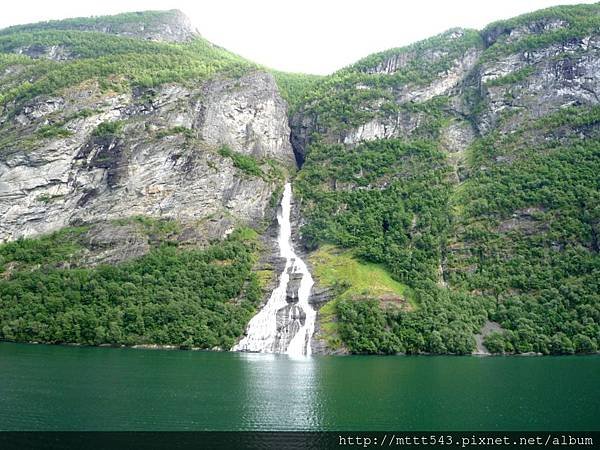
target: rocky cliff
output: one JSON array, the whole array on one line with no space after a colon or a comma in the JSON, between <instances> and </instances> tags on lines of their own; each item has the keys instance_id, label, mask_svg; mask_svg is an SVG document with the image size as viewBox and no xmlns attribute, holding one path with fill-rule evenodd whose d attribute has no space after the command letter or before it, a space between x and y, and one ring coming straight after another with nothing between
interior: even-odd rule
<instances>
[{"instance_id":1,"label":"rocky cliff","mask_svg":"<svg viewBox=\"0 0 600 450\"><path fill-rule=\"evenodd\" d=\"M211 81L193 89L171 84L154 89L138 89L126 93L102 92L95 81L70 88L59 95L37 97L1 118L5 135L14 137L3 147L0 165L0 209L3 218L0 228L0 239L5 241L52 231L76 223L103 221L135 215L170 218L188 222L211 218L221 222L224 226L206 229L210 237L221 237L238 221L258 227L264 219L270 199L278 183L278 178L269 172L273 170L266 162L268 158L286 167L294 165L284 103L280 98L273 77L264 73L252 73L234 81ZM264 175L250 175L235 167L235 160L218 152L224 144L240 154L248 154L264 162ZM244 114L232 115L236 108L241 108Z\"/></svg>"},{"instance_id":2,"label":"rocky cliff","mask_svg":"<svg viewBox=\"0 0 600 450\"><path fill-rule=\"evenodd\" d=\"M46 84L49 77L59 80L53 85L14 95L4 103L0 123L2 134L0 150L0 242L52 232L69 225L105 221L131 216L147 216L197 224L207 240L223 237L239 224L260 227L271 220L271 197L283 181L282 173L295 167L287 118L287 107L272 76L202 41L192 30L186 17L177 11L127 14L106 18L76 19L9 28L0 32L6 60L2 69L5 95L27 76L31 83ZM117 73L123 68L132 72L155 74L163 54L177 54L177 48L164 44L161 48L141 41L187 42L195 38L191 46L201 45L206 54L195 48L197 64L213 65L221 56L224 61L207 76L204 67L196 82L134 83L128 84L125 74ZM63 82L58 74L50 74L40 67L39 56L57 60L50 68L55 71L70 70L69 78L80 69L83 73ZM111 52L122 61L112 75L90 77L90 72L102 73L103 63ZM93 39L100 39L99 32L117 35L108 48L94 50ZM144 62L137 62L137 55L128 53L132 50L150 51ZM77 31L76 38L59 43L60 33L68 33ZM231 75L227 70L230 60L244 68ZM81 52L92 52L96 58L77 61ZM55 58L59 44L67 58Z\"/></svg>"}]
</instances>

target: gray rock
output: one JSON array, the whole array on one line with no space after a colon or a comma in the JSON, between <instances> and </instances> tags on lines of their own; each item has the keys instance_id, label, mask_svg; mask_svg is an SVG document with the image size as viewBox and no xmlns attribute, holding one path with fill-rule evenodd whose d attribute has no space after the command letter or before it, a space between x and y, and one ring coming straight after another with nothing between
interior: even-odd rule
<instances>
[{"instance_id":1,"label":"gray rock","mask_svg":"<svg viewBox=\"0 0 600 450\"><path fill-rule=\"evenodd\" d=\"M257 226L272 219L269 201L278 183L255 176L251 176L236 168L230 158L221 156L217 150L222 143L230 144L233 150L261 157L268 156L290 166L295 165L287 127L286 105L270 75L254 73L235 82L225 80L207 83L194 89L172 84L148 91L119 94L101 92L97 84L73 88L60 97L39 97L27 104L13 121L3 116L5 132L15 137L0 152L0 242L50 232L71 224L101 222L136 215L175 219L184 222L206 221L206 238L222 238L240 223ZM61 117L70 117L84 109L92 111L91 115L68 120L63 128L71 134L65 137L30 139L40 127ZM125 125L121 136L98 137L93 134L99 123L122 120ZM243 108L243 114L233 114L237 107ZM175 131L183 128L190 128L186 134Z\"/></svg>"},{"instance_id":2,"label":"gray rock","mask_svg":"<svg viewBox=\"0 0 600 450\"><path fill-rule=\"evenodd\" d=\"M84 245L91 251L83 258L84 265L109 264L115 264L130 259L142 256L150 250L150 246L147 238L138 231L136 227L130 224L126 225L120 225L108 223L100 223L93 225L83 238Z\"/></svg>"},{"instance_id":3,"label":"gray rock","mask_svg":"<svg viewBox=\"0 0 600 450\"><path fill-rule=\"evenodd\" d=\"M298 298L298 292L303 275L300 273L294 272L289 273L289 279L286 290L286 301L289 303L297 303L299 299Z\"/></svg>"},{"instance_id":4,"label":"gray rock","mask_svg":"<svg viewBox=\"0 0 600 450\"><path fill-rule=\"evenodd\" d=\"M290 132L287 117L287 104L280 96L273 76L263 72L257 72L236 80L222 79L207 83L204 89L204 97L195 126L199 129L199 136L206 142L213 145L226 145L238 152L260 157L268 157L281 160L288 164L294 164L293 153L289 138Z\"/></svg>"}]
</instances>

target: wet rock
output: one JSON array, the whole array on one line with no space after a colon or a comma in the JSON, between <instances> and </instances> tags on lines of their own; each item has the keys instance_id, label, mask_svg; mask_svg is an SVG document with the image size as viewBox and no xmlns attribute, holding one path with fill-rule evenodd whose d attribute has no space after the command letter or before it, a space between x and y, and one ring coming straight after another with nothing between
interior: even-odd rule
<instances>
[{"instance_id":1,"label":"wet rock","mask_svg":"<svg viewBox=\"0 0 600 450\"><path fill-rule=\"evenodd\" d=\"M475 334L476 350L472 353L475 355L490 355L490 353L483 343L485 337L493 333L500 333L504 330L498 323L487 320L484 324L478 334Z\"/></svg>"},{"instance_id":2,"label":"wet rock","mask_svg":"<svg viewBox=\"0 0 600 450\"><path fill-rule=\"evenodd\" d=\"M205 101L202 105L196 126L199 131L199 136L210 145L226 145L238 152L260 157L269 157L281 160L290 165L296 165L289 139L290 131L287 118L287 104L280 96L273 76L263 72L257 72L235 80L221 79L208 83L204 89Z\"/></svg>"},{"instance_id":3,"label":"wet rock","mask_svg":"<svg viewBox=\"0 0 600 450\"><path fill-rule=\"evenodd\" d=\"M274 351L278 353L285 353L291 341L299 330L305 324L306 316L305 312L301 308L294 304L289 304L277 311L276 319L277 335L274 341L273 346Z\"/></svg>"},{"instance_id":4,"label":"wet rock","mask_svg":"<svg viewBox=\"0 0 600 450\"><path fill-rule=\"evenodd\" d=\"M286 289L286 301L289 303L298 303L298 291L303 277L302 273L292 272L289 275L289 280ZM293 271L293 268L289 269Z\"/></svg>"}]
</instances>

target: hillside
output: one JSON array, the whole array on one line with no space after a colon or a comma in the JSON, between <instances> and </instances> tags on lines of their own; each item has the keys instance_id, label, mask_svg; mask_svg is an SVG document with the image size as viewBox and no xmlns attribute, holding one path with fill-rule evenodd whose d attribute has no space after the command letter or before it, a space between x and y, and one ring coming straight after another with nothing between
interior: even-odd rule
<instances>
[{"instance_id":1,"label":"hillside","mask_svg":"<svg viewBox=\"0 0 600 450\"><path fill-rule=\"evenodd\" d=\"M0 241L11 242L0 247L0 324L1 338L21 341L180 345L205 348L229 348L235 342L274 279L269 238L260 239L273 219L277 198L287 174L296 168L290 141L286 107L272 74L206 41L192 31L182 13L167 11L73 20L15 27L0 31Z\"/></svg>"},{"instance_id":2,"label":"hillside","mask_svg":"<svg viewBox=\"0 0 600 450\"><path fill-rule=\"evenodd\" d=\"M350 301L343 289L337 301L337 333L346 346L353 352L470 353L475 345L474 337L488 320L499 323L485 328L500 330L484 338L488 349L494 352L566 353L596 351L598 343L600 305L598 239L600 224L599 179L600 161L598 99L600 84L600 5L552 8L491 25L480 31L456 29L411 46L372 55L322 81L304 99L302 108L291 118L294 149L306 160L296 182L303 201L304 237L311 249L329 243L353 249L357 259L384 264L396 279L410 287L409 303L391 304L357 292Z\"/></svg>"},{"instance_id":3,"label":"hillside","mask_svg":"<svg viewBox=\"0 0 600 450\"><path fill-rule=\"evenodd\" d=\"M600 4L551 8L490 25L483 30L453 29L425 41L375 54L326 77L280 73L257 65L204 40L178 11L136 13L17 26L0 30L0 238L0 326L0 340L102 344L153 344L226 349L240 337L256 308L274 286L280 263L273 246L275 212L284 180L294 177L296 232L308 255L317 284L312 302L320 308L315 347L319 352L464 354L479 351L553 354L597 351L600 338L600 185Z\"/></svg>"}]
</instances>

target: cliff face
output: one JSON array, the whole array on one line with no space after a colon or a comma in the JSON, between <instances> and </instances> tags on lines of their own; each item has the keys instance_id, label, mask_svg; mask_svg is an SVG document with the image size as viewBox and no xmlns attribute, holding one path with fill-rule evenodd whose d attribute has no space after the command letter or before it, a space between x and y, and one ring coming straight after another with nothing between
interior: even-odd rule
<instances>
[{"instance_id":1,"label":"cliff face","mask_svg":"<svg viewBox=\"0 0 600 450\"><path fill-rule=\"evenodd\" d=\"M331 111L323 113L325 102L316 97L309 99L291 119L292 141L298 154L304 155L313 132L330 142L353 146L361 142L402 137L441 137L448 152L463 151L476 136L482 136L494 130L505 132L516 129L522 123L539 118L566 106L594 105L599 102L600 80L600 36L595 29L575 34L567 39L552 40L552 36L569 29L567 21L549 17L515 26L492 25L481 33L457 29L415 46L375 55L335 75L328 86L324 83L324 91L355 106L356 111L346 116L340 115L330 120ZM432 132L430 128L441 115L447 123ZM417 82L413 81L415 69L429 73ZM528 47L526 42L547 39L548 43ZM335 87L337 94L328 91Z\"/></svg>"},{"instance_id":2,"label":"cliff face","mask_svg":"<svg viewBox=\"0 0 600 450\"><path fill-rule=\"evenodd\" d=\"M290 145L285 106L271 75L256 72L235 80L211 81L192 89L172 84L153 89L138 89L127 93L101 92L97 83L90 82L71 88L61 95L36 97L10 116L2 117L4 135L14 137L2 149L0 164L0 240L4 241L53 231L70 224L111 220L133 215L170 218L188 222L211 217L224 223L223 227L211 228L212 237L222 237L235 221L257 226L266 218L270 198L278 182L270 177L266 157L286 167L293 166L293 153ZM227 144L233 151L252 155L265 163L264 176L249 175L234 166L234 160L219 153L219 148Z\"/></svg>"},{"instance_id":3,"label":"cliff face","mask_svg":"<svg viewBox=\"0 0 600 450\"><path fill-rule=\"evenodd\" d=\"M171 84L155 89L139 89L129 93L102 93L96 83L90 82L70 89L61 96L39 97L24 105L14 116L2 118L4 132L15 137L3 148L0 160L0 239L4 241L49 232L74 223L108 220L133 215L143 215L181 220L187 222L200 220L209 216L224 226L211 228L212 237L222 237L235 221L257 226L265 218L269 201L277 183L268 177L268 165L264 177L248 175L235 167L233 159L217 152L222 145L229 145L233 151L252 155L258 158L270 158L289 168L293 163L286 116L286 106L279 96L273 77L257 72L233 81L212 81L193 89ZM118 130L103 132L107 125L114 124ZM56 136L45 137L57 129ZM237 107L244 113L234 114Z\"/></svg>"}]
</instances>

